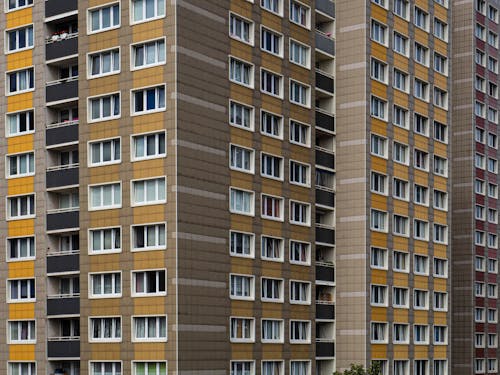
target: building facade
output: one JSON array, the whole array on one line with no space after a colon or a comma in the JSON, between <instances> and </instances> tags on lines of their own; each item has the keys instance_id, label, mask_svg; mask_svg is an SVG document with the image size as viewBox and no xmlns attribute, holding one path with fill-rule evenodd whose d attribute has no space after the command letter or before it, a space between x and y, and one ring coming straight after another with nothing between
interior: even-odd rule
<instances>
[{"instance_id":1,"label":"building facade","mask_svg":"<svg viewBox=\"0 0 500 375\"><path fill-rule=\"evenodd\" d=\"M454 114L452 179L453 183L453 290L453 333L454 361L452 370L454 374L469 374L498 373L498 276L498 67L499 1L478 1L456 4L453 14L454 31L453 42L454 57L453 62L454 81L453 90Z\"/></svg>"}]
</instances>

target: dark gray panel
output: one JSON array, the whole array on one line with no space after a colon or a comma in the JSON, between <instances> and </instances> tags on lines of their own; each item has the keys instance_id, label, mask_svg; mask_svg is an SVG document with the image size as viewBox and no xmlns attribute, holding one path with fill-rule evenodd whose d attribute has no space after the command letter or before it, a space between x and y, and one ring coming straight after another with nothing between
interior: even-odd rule
<instances>
[{"instance_id":1,"label":"dark gray panel","mask_svg":"<svg viewBox=\"0 0 500 375\"><path fill-rule=\"evenodd\" d=\"M47 299L47 315L59 315L76 314L80 314L80 301L79 297L74 298L63 298Z\"/></svg>"},{"instance_id":2,"label":"dark gray panel","mask_svg":"<svg viewBox=\"0 0 500 375\"><path fill-rule=\"evenodd\" d=\"M74 125L63 126L54 128L50 128L46 130L46 145L49 146L66 143L78 141L78 124L72 124Z\"/></svg>"},{"instance_id":3,"label":"dark gray panel","mask_svg":"<svg viewBox=\"0 0 500 375\"><path fill-rule=\"evenodd\" d=\"M335 4L330 0L316 0L315 5L317 10L318 10L328 15L333 18L335 18Z\"/></svg>"},{"instance_id":4,"label":"dark gray panel","mask_svg":"<svg viewBox=\"0 0 500 375\"><path fill-rule=\"evenodd\" d=\"M59 187L73 185L77 185L79 180L79 168L77 167L71 168L58 170L46 171L46 187L49 188Z\"/></svg>"},{"instance_id":5,"label":"dark gray panel","mask_svg":"<svg viewBox=\"0 0 500 375\"><path fill-rule=\"evenodd\" d=\"M316 150L316 164L319 165L332 169L335 169L335 159L333 154L325 152L320 150Z\"/></svg>"},{"instance_id":6,"label":"dark gray panel","mask_svg":"<svg viewBox=\"0 0 500 375\"><path fill-rule=\"evenodd\" d=\"M51 213L47 215L47 231L60 230L73 229L79 227L79 211L70 211L72 212Z\"/></svg>"},{"instance_id":7,"label":"dark gray panel","mask_svg":"<svg viewBox=\"0 0 500 375\"><path fill-rule=\"evenodd\" d=\"M333 132L335 131L335 119L333 115L324 113L317 110L316 109L315 117L316 115L316 119L315 123L316 127L322 128Z\"/></svg>"},{"instance_id":8,"label":"dark gray panel","mask_svg":"<svg viewBox=\"0 0 500 375\"><path fill-rule=\"evenodd\" d=\"M335 319L335 306L333 305L320 304L316 304L316 318L319 319Z\"/></svg>"},{"instance_id":9,"label":"dark gray panel","mask_svg":"<svg viewBox=\"0 0 500 375\"><path fill-rule=\"evenodd\" d=\"M79 254L68 254L70 255L55 256L51 256L47 257L47 273L65 272L74 271L79 271Z\"/></svg>"},{"instance_id":10,"label":"dark gray panel","mask_svg":"<svg viewBox=\"0 0 500 375\"><path fill-rule=\"evenodd\" d=\"M45 5L45 17L49 17L77 10L78 8L78 0L46 0Z\"/></svg>"},{"instance_id":11,"label":"dark gray panel","mask_svg":"<svg viewBox=\"0 0 500 375\"><path fill-rule=\"evenodd\" d=\"M317 342L316 345L316 356L319 357L334 357L335 355L335 344L333 343Z\"/></svg>"},{"instance_id":12,"label":"dark gray panel","mask_svg":"<svg viewBox=\"0 0 500 375\"><path fill-rule=\"evenodd\" d=\"M326 281L331 282L335 282L335 271L333 267L320 266L316 266L316 280Z\"/></svg>"},{"instance_id":13,"label":"dark gray panel","mask_svg":"<svg viewBox=\"0 0 500 375\"><path fill-rule=\"evenodd\" d=\"M78 40L77 36L72 38L66 39L59 41L46 44L46 60L51 60L61 58L67 56L74 55L78 53Z\"/></svg>"},{"instance_id":14,"label":"dark gray panel","mask_svg":"<svg viewBox=\"0 0 500 375\"><path fill-rule=\"evenodd\" d=\"M334 79L323 73L318 71L316 71L316 87L320 89L328 92L333 94L334 92Z\"/></svg>"},{"instance_id":15,"label":"dark gray panel","mask_svg":"<svg viewBox=\"0 0 500 375\"><path fill-rule=\"evenodd\" d=\"M78 80L74 80L70 81L67 81L47 86L46 89L46 101L51 102L65 100L69 99L78 98Z\"/></svg>"},{"instance_id":16,"label":"dark gray panel","mask_svg":"<svg viewBox=\"0 0 500 375\"><path fill-rule=\"evenodd\" d=\"M322 190L316 190L316 203L325 206L334 207L335 205L335 194L331 192Z\"/></svg>"},{"instance_id":17,"label":"dark gray panel","mask_svg":"<svg viewBox=\"0 0 500 375\"><path fill-rule=\"evenodd\" d=\"M50 358L80 358L80 341L50 341L47 343L48 355L46 355Z\"/></svg>"},{"instance_id":18,"label":"dark gray panel","mask_svg":"<svg viewBox=\"0 0 500 375\"><path fill-rule=\"evenodd\" d=\"M318 228L317 226L316 231L316 241L322 243L331 244L335 244L335 231L330 229L322 228Z\"/></svg>"},{"instance_id":19,"label":"dark gray panel","mask_svg":"<svg viewBox=\"0 0 500 375\"><path fill-rule=\"evenodd\" d=\"M316 48L331 55L335 55L335 41L330 38L317 32L316 33L315 38Z\"/></svg>"}]
</instances>

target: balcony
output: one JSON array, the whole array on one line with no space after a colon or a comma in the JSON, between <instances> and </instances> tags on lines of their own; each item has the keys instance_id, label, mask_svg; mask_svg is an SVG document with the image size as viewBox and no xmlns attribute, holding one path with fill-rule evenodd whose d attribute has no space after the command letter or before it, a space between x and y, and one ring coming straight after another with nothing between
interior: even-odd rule
<instances>
[{"instance_id":1,"label":"balcony","mask_svg":"<svg viewBox=\"0 0 500 375\"><path fill-rule=\"evenodd\" d=\"M49 296L47 300L47 315L80 315L80 295L58 295L56 296Z\"/></svg>"},{"instance_id":2,"label":"balcony","mask_svg":"<svg viewBox=\"0 0 500 375\"><path fill-rule=\"evenodd\" d=\"M334 305L326 304L322 304L317 302L316 307L316 319L330 320L334 320L335 318L335 307Z\"/></svg>"},{"instance_id":3,"label":"balcony","mask_svg":"<svg viewBox=\"0 0 500 375\"><path fill-rule=\"evenodd\" d=\"M48 358L80 358L80 336L71 336L69 337L49 337L47 344L47 354Z\"/></svg>"},{"instance_id":4,"label":"balcony","mask_svg":"<svg viewBox=\"0 0 500 375\"><path fill-rule=\"evenodd\" d=\"M335 54L335 43L333 39L328 35L318 30L316 30L315 39L316 49L317 49L329 55L334 56Z\"/></svg>"},{"instance_id":5,"label":"balcony","mask_svg":"<svg viewBox=\"0 0 500 375\"><path fill-rule=\"evenodd\" d=\"M316 121L315 123L316 127L319 127L332 132L335 132L335 120L334 115L329 113L318 108L316 108L315 117L316 117Z\"/></svg>"},{"instance_id":6,"label":"balcony","mask_svg":"<svg viewBox=\"0 0 500 375\"><path fill-rule=\"evenodd\" d=\"M76 100L78 99L78 77L72 77L49 82L47 83L46 92L46 103L54 102Z\"/></svg>"},{"instance_id":7,"label":"balcony","mask_svg":"<svg viewBox=\"0 0 500 375\"><path fill-rule=\"evenodd\" d=\"M320 265L316 264L316 280L326 281L327 282L334 283L335 281L335 270L332 266Z\"/></svg>"},{"instance_id":8,"label":"balcony","mask_svg":"<svg viewBox=\"0 0 500 375\"><path fill-rule=\"evenodd\" d=\"M332 342L316 342L316 357L334 357L335 355L335 344Z\"/></svg>"},{"instance_id":9,"label":"balcony","mask_svg":"<svg viewBox=\"0 0 500 375\"><path fill-rule=\"evenodd\" d=\"M79 251L72 252L49 253L47 257L47 273L55 273L66 272L79 271Z\"/></svg>"},{"instance_id":10,"label":"balcony","mask_svg":"<svg viewBox=\"0 0 500 375\"><path fill-rule=\"evenodd\" d=\"M334 245L335 243L335 231L332 229L316 225L316 242Z\"/></svg>"},{"instance_id":11,"label":"balcony","mask_svg":"<svg viewBox=\"0 0 500 375\"><path fill-rule=\"evenodd\" d=\"M47 212L47 231L67 231L72 229L75 230L79 228L79 208L72 208L68 209L61 209L51 210Z\"/></svg>"},{"instance_id":12,"label":"balcony","mask_svg":"<svg viewBox=\"0 0 500 375\"><path fill-rule=\"evenodd\" d=\"M76 55L78 52L78 33L73 33L71 34L67 34L64 38L58 37L58 39L52 38L47 39L46 48L46 60L48 61Z\"/></svg>"},{"instance_id":13,"label":"balcony","mask_svg":"<svg viewBox=\"0 0 500 375\"><path fill-rule=\"evenodd\" d=\"M330 207L335 207L335 194L332 192L324 190L318 190L318 188L315 192L316 196L316 204L317 204Z\"/></svg>"},{"instance_id":14,"label":"balcony","mask_svg":"<svg viewBox=\"0 0 500 375\"><path fill-rule=\"evenodd\" d=\"M335 4L330 0L316 0L315 4L316 10L317 10L333 18L335 18Z\"/></svg>"},{"instance_id":15,"label":"balcony","mask_svg":"<svg viewBox=\"0 0 500 375\"><path fill-rule=\"evenodd\" d=\"M64 165L52 167L47 169L46 176L46 189L70 186L74 186L79 184L79 164L71 164L67 165Z\"/></svg>"},{"instance_id":16,"label":"balcony","mask_svg":"<svg viewBox=\"0 0 500 375\"><path fill-rule=\"evenodd\" d=\"M316 80L316 86L317 88L332 94L334 94L334 81L333 77L324 72L320 70L316 70L315 76Z\"/></svg>"},{"instance_id":17,"label":"balcony","mask_svg":"<svg viewBox=\"0 0 500 375\"><path fill-rule=\"evenodd\" d=\"M76 12L78 9L78 0L45 0L45 16L46 18L55 16L71 12Z\"/></svg>"},{"instance_id":18,"label":"balcony","mask_svg":"<svg viewBox=\"0 0 500 375\"><path fill-rule=\"evenodd\" d=\"M78 131L78 120L73 121L69 121L47 125L46 134L46 146L54 146L58 144L64 144L68 143L77 142L79 138Z\"/></svg>"},{"instance_id":19,"label":"balcony","mask_svg":"<svg viewBox=\"0 0 500 375\"><path fill-rule=\"evenodd\" d=\"M335 169L335 158L333 154L334 153L328 152L326 150L319 147L316 147L316 157L315 155L316 164L323 166L330 169Z\"/></svg>"}]
</instances>

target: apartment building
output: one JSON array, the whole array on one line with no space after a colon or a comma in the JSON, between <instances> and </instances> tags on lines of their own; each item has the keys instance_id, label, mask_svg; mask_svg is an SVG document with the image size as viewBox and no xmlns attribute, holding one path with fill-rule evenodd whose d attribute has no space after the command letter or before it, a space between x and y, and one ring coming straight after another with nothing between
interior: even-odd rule
<instances>
[{"instance_id":1,"label":"apartment building","mask_svg":"<svg viewBox=\"0 0 500 375\"><path fill-rule=\"evenodd\" d=\"M0 104L5 116L5 136L0 139L3 199L0 204L0 241L7 249L0 253L0 273L6 293L0 293L0 314L6 323L0 325L0 374L18 375L53 374L228 374L331 374L335 369L335 83L335 7L330 0L206 0L202 1L132 0L4 0L0 20L4 50L0 62L5 73L0 82Z\"/></svg>"},{"instance_id":2,"label":"apartment building","mask_svg":"<svg viewBox=\"0 0 500 375\"><path fill-rule=\"evenodd\" d=\"M498 362L500 355L498 348L498 186L498 64L499 55L498 47L500 1L478 1L457 3L453 11L454 34L453 85L454 116L452 177L453 181L453 263L452 267L453 281L453 318L453 374L471 374L498 373Z\"/></svg>"},{"instance_id":3,"label":"apartment building","mask_svg":"<svg viewBox=\"0 0 500 375\"><path fill-rule=\"evenodd\" d=\"M450 367L449 318L449 210L448 203L450 184L448 175L450 110L448 93L450 89L449 71L450 61L451 4L444 0L389 0L357 1L336 1L337 26L336 37L336 178L336 272L336 364L338 369L348 368L350 363L368 364L379 361L385 374L403 375L456 374Z\"/></svg>"}]
</instances>

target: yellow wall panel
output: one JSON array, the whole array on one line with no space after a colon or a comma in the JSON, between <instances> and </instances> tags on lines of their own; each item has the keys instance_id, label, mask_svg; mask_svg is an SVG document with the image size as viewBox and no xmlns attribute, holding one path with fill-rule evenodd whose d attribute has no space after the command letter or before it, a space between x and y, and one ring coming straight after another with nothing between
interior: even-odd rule
<instances>
[{"instance_id":1,"label":"yellow wall panel","mask_svg":"<svg viewBox=\"0 0 500 375\"><path fill-rule=\"evenodd\" d=\"M6 13L6 29L15 28L34 22L33 21L32 13L33 7L29 7L27 8L21 9L17 11L13 12Z\"/></svg>"},{"instance_id":2,"label":"yellow wall panel","mask_svg":"<svg viewBox=\"0 0 500 375\"><path fill-rule=\"evenodd\" d=\"M13 112L22 110L33 107L33 92L24 93L10 96L7 97L7 112Z\"/></svg>"},{"instance_id":3,"label":"yellow wall panel","mask_svg":"<svg viewBox=\"0 0 500 375\"><path fill-rule=\"evenodd\" d=\"M29 234L34 234L34 219L26 219L22 220L17 220L9 221L8 224L8 234L13 237L26 235Z\"/></svg>"},{"instance_id":4,"label":"yellow wall panel","mask_svg":"<svg viewBox=\"0 0 500 375\"><path fill-rule=\"evenodd\" d=\"M32 51L34 50L30 49L23 51L14 53L7 55L7 71L20 69L32 66L33 64ZM42 67L38 67L34 69L39 69Z\"/></svg>"},{"instance_id":5,"label":"yellow wall panel","mask_svg":"<svg viewBox=\"0 0 500 375\"><path fill-rule=\"evenodd\" d=\"M35 317L35 303L14 303L8 305L9 313L9 319L15 320L32 319Z\"/></svg>"},{"instance_id":6,"label":"yellow wall panel","mask_svg":"<svg viewBox=\"0 0 500 375\"><path fill-rule=\"evenodd\" d=\"M11 344L9 347L9 361L35 361L35 344L18 345Z\"/></svg>"}]
</instances>

